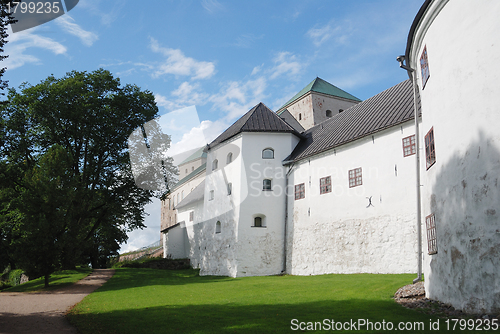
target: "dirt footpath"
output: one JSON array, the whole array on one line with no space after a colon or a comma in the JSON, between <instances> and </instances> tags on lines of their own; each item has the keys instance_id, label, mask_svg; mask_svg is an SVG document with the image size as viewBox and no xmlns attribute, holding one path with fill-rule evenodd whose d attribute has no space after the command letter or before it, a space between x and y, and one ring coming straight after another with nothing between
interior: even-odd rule
<instances>
[{"instance_id":1,"label":"dirt footpath","mask_svg":"<svg viewBox=\"0 0 500 334\"><path fill-rule=\"evenodd\" d=\"M39 334L64 334L68 333L75 334L77 333L76 329L71 326L64 316L69 310L73 306L79 302L86 296L105 283L114 273L114 269L98 269L93 271L90 275L74 284L57 290L46 292L36 292L26 293L8 292L0 293L0 334L34 333Z\"/></svg>"}]
</instances>

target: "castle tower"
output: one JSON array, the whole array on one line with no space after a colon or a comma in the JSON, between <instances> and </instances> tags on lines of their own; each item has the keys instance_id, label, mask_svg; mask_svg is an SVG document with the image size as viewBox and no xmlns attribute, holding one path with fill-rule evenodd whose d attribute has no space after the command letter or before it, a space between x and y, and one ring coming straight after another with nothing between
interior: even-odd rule
<instances>
[{"instance_id":1,"label":"castle tower","mask_svg":"<svg viewBox=\"0 0 500 334\"><path fill-rule=\"evenodd\" d=\"M322 79L317 77L286 103L276 113L288 122L290 115L297 120L302 127L306 130L314 126L360 102L361 100Z\"/></svg>"}]
</instances>

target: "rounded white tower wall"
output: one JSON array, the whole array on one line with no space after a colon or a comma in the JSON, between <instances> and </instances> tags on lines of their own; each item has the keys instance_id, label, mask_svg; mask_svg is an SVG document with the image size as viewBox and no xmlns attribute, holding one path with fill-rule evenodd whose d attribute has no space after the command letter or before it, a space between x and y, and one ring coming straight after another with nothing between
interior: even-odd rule
<instances>
[{"instance_id":1,"label":"rounded white tower wall","mask_svg":"<svg viewBox=\"0 0 500 334\"><path fill-rule=\"evenodd\" d=\"M421 15L417 15L407 51L408 65L416 70L422 106L421 140L422 154L421 162L424 269L427 297L449 303L457 308L471 312L492 312L500 310L500 93L499 89L500 77L500 1L490 0L437 0L424 3L427 10ZM438 252L430 256L427 242L434 233ZM432 129L435 161L432 165L432 146L430 135ZM429 78L422 69L427 63ZM433 214L435 229L429 224ZM423 56L425 48L428 60ZM426 163L426 152L430 160ZM426 134L428 147L426 151Z\"/></svg>"}]
</instances>

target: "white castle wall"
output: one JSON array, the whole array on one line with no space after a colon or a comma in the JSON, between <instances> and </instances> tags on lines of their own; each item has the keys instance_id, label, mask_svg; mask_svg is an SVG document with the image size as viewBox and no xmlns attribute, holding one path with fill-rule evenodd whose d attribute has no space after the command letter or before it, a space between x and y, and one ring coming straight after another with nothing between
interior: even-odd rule
<instances>
[{"instance_id":1,"label":"white castle wall","mask_svg":"<svg viewBox=\"0 0 500 334\"><path fill-rule=\"evenodd\" d=\"M414 134L413 122L408 122L403 125L386 130L350 143L311 158L303 160L296 164L290 176L291 194L288 198L289 210L287 272L296 275L304 275L332 273L409 273L417 271L416 264L417 255L415 187L415 155L403 157L402 139ZM349 189L348 170L362 167L363 184ZM320 195L320 177L332 176L332 192ZM305 198L295 201L293 185L305 183Z\"/></svg>"},{"instance_id":2,"label":"white castle wall","mask_svg":"<svg viewBox=\"0 0 500 334\"><path fill-rule=\"evenodd\" d=\"M500 185L499 181L500 163L500 95L497 88L500 78L500 19L500 2L488 0L462 0L433 2L421 21L414 38L409 63L417 72L422 105L422 131L424 135L433 127L435 139L436 163L426 171L425 152L422 161L422 217L435 213L438 253L434 255L427 255L427 239L424 238L424 260L425 285L427 297L449 303L457 308L472 312L492 312L500 309ZM427 49L430 74L426 87L422 88L420 57L425 45ZM425 228L425 218L422 223Z\"/></svg>"}]
</instances>

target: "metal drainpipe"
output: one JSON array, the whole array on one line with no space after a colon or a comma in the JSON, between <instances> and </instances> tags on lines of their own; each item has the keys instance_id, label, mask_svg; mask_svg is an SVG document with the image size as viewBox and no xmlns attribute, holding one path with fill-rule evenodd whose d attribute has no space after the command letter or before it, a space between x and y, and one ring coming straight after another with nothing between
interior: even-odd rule
<instances>
[{"instance_id":1,"label":"metal drainpipe","mask_svg":"<svg viewBox=\"0 0 500 334\"><path fill-rule=\"evenodd\" d=\"M285 198L285 209L284 230L284 244L283 263L283 267L282 274L286 274L287 248L287 229L288 209L288 177L292 170L294 166L294 164L292 164L286 174L285 179L285 192L284 190Z\"/></svg>"},{"instance_id":2,"label":"metal drainpipe","mask_svg":"<svg viewBox=\"0 0 500 334\"><path fill-rule=\"evenodd\" d=\"M414 284L422 280L422 242L421 219L421 208L420 175L420 147L419 145L420 141L418 116L417 101L417 92L418 88L416 71L412 68L407 65L404 65L405 57L400 55L397 59L400 63L400 67L406 70L410 79L413 81L414 105L415 132L416 164L416 206L417 234L418 252L417 265L418 269L417 278L413 279L413 284Z\"/></svg>"}]
</instances>

